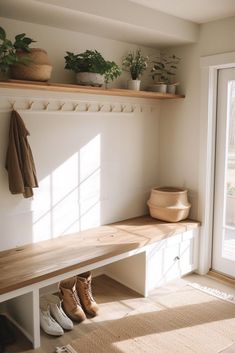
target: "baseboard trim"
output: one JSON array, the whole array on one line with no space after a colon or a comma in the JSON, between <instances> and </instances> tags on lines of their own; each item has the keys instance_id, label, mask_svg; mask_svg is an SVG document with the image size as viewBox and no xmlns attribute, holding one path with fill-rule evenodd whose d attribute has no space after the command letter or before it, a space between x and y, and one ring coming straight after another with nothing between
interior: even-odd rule
<instances>
[{"instance_id":1,"label":"baseboard trim","mask_svg":"<svg viewBox=\"0 0 235 353\"><path fill-rule=\"evenodd\" d=\"M233 278L224 274L218 272L213 270L210 270L207 274L208 276L213 278L222 282L230 285L235 286L235 278Z\"/></svg>"}]
</instances>

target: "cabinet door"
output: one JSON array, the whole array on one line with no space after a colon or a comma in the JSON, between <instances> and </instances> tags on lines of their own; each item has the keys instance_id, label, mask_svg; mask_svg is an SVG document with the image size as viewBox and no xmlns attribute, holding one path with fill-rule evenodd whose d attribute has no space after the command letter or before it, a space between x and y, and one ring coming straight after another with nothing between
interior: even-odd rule
<instances>
[{"instance_id":1,"label":"cabinet door","mask_svg":"<svg viewBox=\"0 0 235 353\"><path fill-rule=\"evenodd\" d=\"M148 249L146 258L147 262L147 285L148 291L165 284L171 280L177 278L179 275L179 261L180 247L180 243L171 244L171 245L167 244L167 241L162 241L153 245Z\"/></svg>"},{"instance_id":2,"label":"cabinet door","mask_svg":"<svg viewBox=\"0 0 235 353\"><path fill-rule=\"evenodd\" d=\"M190 231L175 235L150 246L147 252L147 284L148 290L150 290L193 271L197 268L198 250L198 230L190 230Z\"/></svg>"},{"instance_id":3,"label":"cabinet door","mask_svg":"<svg viewBox=\"0 0 235 353\"><path fill-rule=\"evenodd\" d=\"M190 239L186 240L181 243L180 246L179 262L179 266L180 276L182 276L196 269L197 267L197 263L195 253L195 249L194 247L196 246L194 237Z\"/></svg>"}]
</instances>

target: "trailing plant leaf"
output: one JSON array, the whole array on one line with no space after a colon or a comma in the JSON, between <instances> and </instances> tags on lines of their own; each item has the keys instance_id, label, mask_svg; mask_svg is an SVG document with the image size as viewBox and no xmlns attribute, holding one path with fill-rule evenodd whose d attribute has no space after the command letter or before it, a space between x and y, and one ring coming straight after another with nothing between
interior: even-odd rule
<instances>
[{"instance_id":1,"label":"trailing plant leaf","mask_svg":"<svg viewBox=\"0 0 235 353\"><path fill-rule=\"evenodd\" d=\"M106 64L106 72L104 73L105 79L105 83L109 83L107 82L112 81L115 79L119 76L121 75L122 71L120 67L114 62L107 61Z\"/></svg>"},{"instance_id":2,"label":"trailing plant leaf","mask_svg":"<svg viewBox=\"0 0 235 353\"><path fill-rule=\"evenodd\" d=\"M0 28L0 40L4 41L6 38L6 34L5 30L1 27Z\"/></svg>"},{"instance_id":3,"label":"trailing plant leaf","mask_svg":"<svg viewBox=\"0 0 235 353\"><path fill-rule=\"evenodd\" d=\"M22 33L15 36L15 41L18 41L22 39L25 35L25 33Z\"/></svg>"},{"instance_id":4,"label":"trailing plant leaf","mask_svg":"<svg viewBox=\"0 0 235 353\"><path fill-rule=\"evenodd\" d=\"M25 33L23 33L16 36L15 35L15 39L14 46L16 50L22 50L28 52L30 51L29 45L33 42L35 42L34 40L28 37L25 37Z\"/></svg>"}]
</instances>

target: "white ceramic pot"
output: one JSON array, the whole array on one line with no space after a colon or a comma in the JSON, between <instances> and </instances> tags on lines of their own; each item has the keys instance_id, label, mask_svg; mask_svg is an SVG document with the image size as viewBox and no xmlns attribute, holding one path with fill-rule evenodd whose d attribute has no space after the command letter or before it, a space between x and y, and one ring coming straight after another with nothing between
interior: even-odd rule
<instances>
[{"instance_id":1,"label":"white ceramic pot","mask_svg":"<svg viewBox=\"0 0 235 353\"><path fill-rule=\"evenodd\" d=\"M164 93L168 92L167 91L167 85L162 83L155 83L157 84L153 84L151 87L151 90L155 92Z\"/></svg>"},{"instance_id":2,"label":"white ceramic pot","mask_svg":"<svg viewBox=\"0 0 235 353\"><path fill-rule=\"evenodd\" d=\"M189 211L191 206L189 202L188 203L187 191L188 190L174 187L158 187L152 189L151 192L150 198L147 203L150 211L150 215L154 218L165 221L170 222L177 222L184 219L188 217Z\"/></svg>"},{"instance_id":3,"label":"white ceramic pot","mask_svg":"<svg viewBox=\"0 0 235 353\"><path fill-rule=\"evenodd\" d=\"M99 87L103 85L105 82L104 75L98 74L99 73L87 72L80 72L76 74L76 80L77 84L84 85Z\"/></svg>"},{"instance_id":4,"label":"white ceramic pot","mask_svg":"<svg viewBox=\"0 0 235 353\"><path fill-rule=\"evenodd\" d=\"M167 93L174 94L176 93L176 85L170 84L172 85L167 85Z\"/></svg>"},{"instance_id":5,"label":"white ceramic pot","mask_svg":"<svg viewBox=\"0 0 235 353\"><path fill-rule=\"evenodd\" d=\"M140 90L140 86L141 82L140 80L129 80L127 84L127 88L130 90L136 90L136 91Z\"/></svg>"}]
</instances>

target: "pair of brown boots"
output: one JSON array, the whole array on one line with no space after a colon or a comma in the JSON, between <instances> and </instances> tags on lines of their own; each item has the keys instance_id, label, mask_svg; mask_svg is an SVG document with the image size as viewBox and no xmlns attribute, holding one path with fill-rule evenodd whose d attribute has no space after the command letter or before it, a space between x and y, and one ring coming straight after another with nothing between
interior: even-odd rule
<instances>
[{"instance_id":1,"label":"pair of brown boots","mask_svg":"<svg viewBox=\"0 0 235 353\"><path fill-rule=\"evenodd\" d=\"M63 308L66 313L71 319L75 321L80 322L86 319L86 313L90 316L96 316L99 308L92 295L91 286L91 272L87 272L77 276L61 281L59 287L59 294L62 301Z\"/></svg>"}]
</instances>

